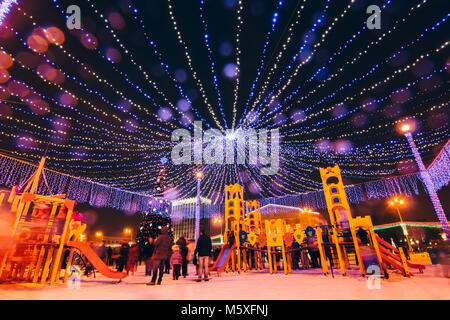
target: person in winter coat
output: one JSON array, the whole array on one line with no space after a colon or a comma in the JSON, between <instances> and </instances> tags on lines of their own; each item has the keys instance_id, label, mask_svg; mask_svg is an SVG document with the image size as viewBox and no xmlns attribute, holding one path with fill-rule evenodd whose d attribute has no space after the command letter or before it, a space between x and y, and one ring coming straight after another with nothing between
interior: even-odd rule
<instances>
[{"instance_id":1,"label":"person in winter coat","mask_svg":"<svg viewBox=\"0 0 450 320\"><path fill-rule=\"evenodd\" d=\"M188 274L187 272L188 258L188 253L189 251L187 246L187 242L185 238L185 235L181 235L179 239L177 240L176 244L179 246L181 255L182 257L182 267L181 265L182 271L182 275L185 279Z\"/></svg>"},{"instance_id":2,"label":"person in winter coat","mask_svg":"<svg viewBox=\"0 0 450 320\"><path fill-rule=\"evenodd\" d=\"M149 236L148 241L144 246L143 251L143 256L145 263L145 274L146 276L150 276L152 272L153 261L151 259L154 252L154 240L151 236L150 238Z\"/></svg>"},{"instance_id":3,"label":"person in winter coat","mask_svg":"<svg viewBox=\"0 0 450 320\"><path fill-rule=\"evenodd\" d=\"M107 265L110 266L113 264L112 261L112 257L113 251L111 247L112 246L108 246L107 251Z\"/></svg>"},{"instance_id":4,"label":"person in winter coat","mask_svg":"<svg viewBox=\"0 0 450 320\"><path fill-rule=\"evenodd\" d=\"M208 276L209 258L211 254L212 249L212 245L211 238L204 233L203 229L200 233L200 237L198 238L196 247L193 255L198 255L198 277L197 282L200 282L202 277L202 271L204 274L204 280L207 281L209 280Z\"/></svg>"},{"instance_id":5,"label":"person in winter coat","mask_svg":"<svg viewBox=\"0 0 450 320\"><path fill-rule=\"evenodd\" d=\"M128 260L129 248L129 244L127 243L123 243L120 249L119 254L117 266L119 272L122 272Z\"/></svg>"},{"instance_id":6,"label":"person in winter coat","mask_svg":"<svg viewBox=\"0 0 450 320\"><path fill-rule=\"evenodd\" d=\"M167 258L169 253L170 247L172 241L168 233L169 229L166 226L161 229L161 233L155 241L154 244L154 253L152 257L153 268L152 273L153 273L152 277L151 282L147 283L147 285L155 285L158 275L158 280L157 284L160 285L162 281L164 270L165 265L165 261ZM157 274L159 269L159 275Z\"/></svg>"},{"instance_id":7,"label":"person in winter coat","mask_svg":"<svg viewBox=\"0 0 450 320\"><path fill-rule=\"evenodd\" d=\"M369 245L368 234L367 236L367 231L366 231L361 227L360 226L356 233L356 235L359 239L361 244L364 245Z\"/></svg>"},{"instance_id":8,"label":"person in winter coat","mask_svg":"<svg viewBox=\"0 0 450 320\"><path fill-rule=\"evenodd\" d=\"M315 236L313 236L307 238L308 252L311 259L312 264L312 268L319 268L320 266L320 255L318 245L318 243Z\"/></svg>"},{"instance_id":9,"label":"person in winter coat","mask_svg":"<svg viewBox=\"0 0 450 320\"><path fill-rule=\"evenodd\" d=\"M180 252L180 249L178 245L174 245L172 248L172 254L170 259L170 263L172 267L173 271L173 279L177 281L180 275L182 260L182 256Z\"/></svg>"},{"instance_id":10,"label":"person in winter coat","mask_svg":"<svg viewBox=\"0 0 450 320\"><path fill-rule=\"evenodd\" d=\"M127 274L128 276L130 270L133 276L136 269L136 264L139 254L139 247L133 244L129 251L127 263L126 268Z\"/></svg>"}]
</instances>

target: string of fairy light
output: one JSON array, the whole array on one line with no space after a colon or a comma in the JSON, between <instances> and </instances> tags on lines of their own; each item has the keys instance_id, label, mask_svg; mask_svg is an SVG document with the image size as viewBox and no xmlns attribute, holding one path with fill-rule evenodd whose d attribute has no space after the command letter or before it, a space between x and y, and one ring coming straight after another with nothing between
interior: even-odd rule
<instances>
[{"instance_id":1,"label":"string of fairy light","mask_svg":"<svg viewBox=\"0 0 450 320\"><path fill-rule=\"evenodd\" d=\"M371 42L369 46L363 51L367 53L371 46L378 44L385 36L391 32L391 30L387 30L389 31L380 36L377 41ZM354 34L347 42L349 43L353 41L356 37L363 30L367 27L363 25L362 29ZM416 9L421 7L421 5L418 5L411 8L406 17L410 16ZM311 92L316 92L318 88L323 87L325 80ZM396 26L395 25L400 21L405 22L406 18L396 21L392 30L395 30ZM320 115L322 113L330 111L331 110L322 110L316 115ZM299 100L297 100L296 104L300 103L304 99L303 97ZM321 100L316 103L316 105L320 105L324 100ZM313 106L303 110L306 112L314 107ZM266 115L266 119L271 114L275 111L270 112ZM342 85L339 90L341 90L348 85ZM323 99L327 99L325 98L336 95L334 94L330 94ZM387 6L390 2L389 0L383 7L383 8ZM362 56L362 51L355 56ZM340 67L339 71L343 71L345 69ZM332 78L336 77L336 74L329 77ZM441 22L439 22L435 25L439 26ZM426 0L421 3L423 4L426 3ZM347 62L344 64L346 65L349 63ZM335 20L335 22L339 20ZM447 17L443 18L446 19ZM326 30L329 31L330 29ZM277 111L277 109L274 110ZM378 68L378 63L377 66Z\"/></svg>"},{"instance_id":2,"label":"string of fairy light","mask_svg":"<svg viewBox=\"0 0 450 320\"><path fill-rule=\"evenodd\" d=\"M65 55L73 60L78 64L82 65L83 69L93 75L99 83L107 84L111 88L115 88L109 81L104 79L91 70L87 69L85 64L79 60L75 58L72 54L65 50L62 44L55 45L60 48ZM123 99L132 106L137 108L140 111L144 111L146 115L154 117L156 121L157 117L152 113L151 113L145 108L137 104L130 100L126 100L125 94L119 90L115 90L115 93L119 95L121 99ZM168 137L161 132L169 132L169 130L159 125L156 130L151 133L154 135L159 135L163 137ZM103 116L112 116L119 120L122 120L119 116L104 112L100 109L95 108L91 103L87 102L95 110L101 112ZM101 100L105 101L113 107L120 110L117 106L110 102L103 96L99 92L95 91L94 93L101 96ZM29 15L18 7L17 10L21 12L25 16L34 22L32 22L35 27L36 23L31 15ZM92 93L93 91L89 89L87 84L82 81L78 82L79 86L84 86L86 91ZM38 52L34 52L37 54L45 57L47 62L54 66L55 66L55 63L50 61L45 54ZM70 79L76 79L73 75L68 74L57 67L65 76L65 78ZM26 41L22 37L18 37L22 42L24 46L27 46ZM150 126L154 126L154 122L147 121L146 125ZM131 117L137 118L136 114L130 113ZM173 129L174 128L171 123L167 124ZM14 31L14 28L11 27L10 30ZM19 34L16 32L14 33L17 35ZM73 94L72 97L76 98ZM145 129L147 127L142 127Z\"/></svg>"},{"instance_id":3,"label":"string of fairy light","mask_svg":"<svg viewBox=\"0 0 450 320\"><path fill-rule=\"evenodd\" d=\"M189 104L189 107L193 110L197 118L204 122L206 121L201 114L197 109L192 103L189 98L184 92L181 86L177 82L170 74L170 69L168 64L164 60L162 54L158 49L154 41L152 41L145 30L145 25L142 19L139 19L139 23L142 30L149 44L154 48L153 50L155 54L158 58L162 67L173 83L184 100L185 99ZM130 61L144 76L146 80L150 77L141 65L137 64L131 54L131 50L128 50L126 46L120 41L120 38L114 30L108 24L108 20L95 8L94 4L89 1L88 2L93 10L99 17L103 21L105 26L110 32L113 36L115 40L119 45L119 47L123 52L131 57ZM149 94L144 92L140 87L131 81L126 77L126 81L133 85L135 87L145 96L151 98ZM157 93L161 94L172 109L175 109L174 104L167 100L164 94L159 91L159 88ZM136 8L133 12L135 20L138 20L138 11ZM160 111L168 110L161 105L159 105ZM114 68L117 72L122 73L115 66ZM157 89L156 82L151 84ZM108 58L103 55L102 57L108 60ZM182 115L184 110L179 110ZM206 124L209 126L209 123Z\"/></svg>"},{"instance_id":4,"label":"string of fairy light","mask_svg":"<svg viewBox=\"0 0 450 320\"><path fill-rule=\"evenodd\" d=\"M402 70L398 70L394 71L394 74L402 71L406 71L412 67L410 66L414 66L417 62L416 60L416 62L406 67ZM317 115L319 115L322 113L329 112L330 110L333 106L328 109L324 109L320 111ZM440 50L448 45L449 44L445 43L440 48L436 49L436 52L439 52ZM320 101L316 104L318 105L320 103L324 101ZM445 21L446 17L440 22ZM346 86L346 85L342 86L340 87L342 88ZM376 83L375 88L377 85ZM434 29L434 28L435 27L431 28ZM423 57L420 58L423 59ZM353 97L352 101L354 99ZM306 117L305 121L307 119ZM315 113L314 115L316 115ZM427 55L428 57L428 54ZM392 77L391 78L392 80Z\"/></svg>"},{"instance_id":5,"label":"string of fairy light","mask_svg":"<svg viewBox=\"0 0 450 320\"><path fill-rule=\"evenodd\" d=\"M233 92L233 96L232 115L233 113L232 120L232 130L234 130L236 121L237 113L237 106L239 89L241 69L240 57L242 53L240 47L241 49L241 37L243 22L243 18L242 14L243 8L243 4L242 0L238 0L237 5L237 23L236 25L237 31L235 36L236 40L235 52L236 60L236 65L235 72L234 76L236 77L235 82L235 86Z\"/></svg>"},{"instance_id":6,"label":"string of fairy light","mask_svg":"<svg viewBox=\"0 0 450 320\"><path fill-rule=\"evenodd\" d=\"M195 170L203 171L202 192L205 197L220 201L224 184L239 183L256 198L271 197L320 189L321 185L316 176L319 167L338 162L345 177L369 180L396 175L402 165L409 166L412 159L408 145L401 136L394 137L394 127L403 120L427 119L434 114L444 114L448 108L447 76L449 72L448 53L449 42L441 36L450 15L437 10L432 18L419 23L422 29L396 41L406 24L417 24L424 11L436 8L432 1L424 0L408 3L404 9L392 15L390 23L381 32L369 31L364 20L355 22L356 30L336 36L354 14L356 1L336 3L329 0L319 3L303 0L293 2L275 1L264 16L266 29L261 31L261 46L256 61L253 75L244 74L241 58L246 55L247 18L252 9L246 1L236 0L231 7L235 21L230 38L234 39L234 74L228 80L221 76L221 63L216 53L221 38L214 34L210 25L217 22L212 2L201 0L196 8L200 27L194 37L183 23L182 4L172 0L166 4L168 26L163 31L179 48L184 61L173 61L170 54L157 39L157 31L146 25L146 14L138 2L129 2L128 11L113 11L125 17L129 32L140 32L145 40L141 48L149 52L148 59L160 67L167 82L160 82L130 44L123 29L116 28L100 2L86 0L89 15L95 19L96 31L85 25L77 32L62 32L67 39L60 41L49 30L48 25L59 25L61 17L67 18L65 0L51 0L58 14L58 22L46 21L16 5L10 7L9 17L23 21L28 27L11 24L7 18L0 28L14 35L15 40L0 38L0 49L12 59L14 67L0 72L0 107L4 108L0 115L0 134L4 140L19 143L8 153L37 160L50 138L49 163L64 172L73 172L103 184L134 191L148 191L153 184L163 156L169 157L173 144L170 140L171 132L180 127L192 128L193 120L201 120L206 128L241 130L279 128L281 135L280 170L276 176L261 176L260 167L248 164L183 166L167 165L167 183L175 198L187 198L196 194ZM424 128L414 136L419 150L428 156L448 138L449 130L444 124ZM30 31L48 40L50 50L33 50L29 43ZM385 109L394 104L396 96L402 97L402 113L388 117ZM175 66L182 63L193 81L179 81L175 75ZM428 61L436 61L425 73L409 77L414 70ZM79 47L97 58L106 68L95 65L79 50L73 50L77 43ZM18 53L27 52L38 59L38 65L30 66ZM392 63L408 49L412 52L407 62L397 66ZM187 92L193 82L202 98L195 102ZM316 57L325 46L331 53L319 64ZM197 51L204 50L206 68L200 68ZM374 55L377 49L388 44L391 48L382 55ZM224 93L221 83L227 81L232 84L231 91ZM101 32L111 38L111 44L102 44ZM192 37L200 41L201 47L195 47L188 42ZM243 79L249 79L248 92L244 92ZM393 4L386 0L380 7L384 10ZM52 74L61 75L62 81L51 79ZM316 13L312 19L307 16L313 7ZM376 34L368 40L363 37L371 32ZM121 57L115 59L106 48ZM78 66L77 72L69 64ZM90 79L81 76L80 70Z\"/></svg>"},{"instance_id":7,"label":"string of fairy light","mask_svg":"<svg viewBox=\"0 0 450 320\"><path fill-rule=\"evenodd\" d=\"M177 39L180 45L183 49L188 65L192 75L195 80L209 112L218 128L219 128L224 132L224 128L221 123L218 119L216 115L213 107L209 101L202 83L193 67L192 60L189 50L184 40L183 40L181 32L180 32L174 15L172 1L168 0L168 4L170 19L174 30L177 36Z\"/></svg>"},{"instance_id":8,"label":"string of fairy light","mask_svg":"<svg viewBox=\"0 0 450 320\"><path fill-rule=\"evenodd\" d=\"M203 25L205 47L207 48L208 58L210 64L210 68L212 76L214 87L216 91L217 95L217 101L220 113L224 120L226 116L224 112L224 108L222 100L222 96L219 88L218 79L216 72L216 68L215 63L213 59L213 54L210 42L208 27L206 20L204 7L205 7L207 0L200 0L200 4L199 8L200 12L200 18ZM228 125L225 120L224 125L225 129L228 129Z\"/></svg>"},{"instance_id":9,"label":"string of fairy light","mask_svg":"<svg viewBox=\"0 0 450 320\"><path fill-rule=\"evenodd\" d=\"M283 6L283 1L279 1L274 11L272 16L273 16L271 28L267 33L265 39L259 65L256 71L256 76L251 85L250 90L249 96L246 101L244 109L243 114L247 114L247 111L250 99L253 97L256 86L263 72L263 68L265 65L267 57L267 51L269 46L271 33L273 33L279 21L278 17L280 8ZM287 44L292 38L288 36L285 44L282 45L283 50L282 49L277 57L278 61L280 56L282 55L282 51L287 48ZM298 23L298 21L300 10L297 10L297 18L296 22ZM238 123L238 126L241 125L243 119L241 117ZM290 29L289 27L289 32L292 32L292 24Z\"/></svg>"}]
</instances>

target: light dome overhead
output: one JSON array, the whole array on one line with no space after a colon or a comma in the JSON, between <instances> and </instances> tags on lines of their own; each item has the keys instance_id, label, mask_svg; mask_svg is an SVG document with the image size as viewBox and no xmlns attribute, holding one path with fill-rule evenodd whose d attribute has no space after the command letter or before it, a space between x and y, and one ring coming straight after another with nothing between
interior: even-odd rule
<instances>
[{"instance_id":1,"label":"light dome overhead","mask_svg":"<svg viewBox=\"0 0 450 320\"><path fill-rule=\"evenodd\" d=\"M164 159L168 186L177 199L191 198L196 194L196 172L202 172L202 195L216 203L222 201L224 185L238 183L243 185L246 199L258 199L322 189L318 169L338 164L347 183L360 183L404 174L414 159L404 134L410 132L426 165L435 158L449 138L448 113L450 64L447 32L449 15L442 10L443 1L411 0L399 5L394 1L381 2L381 29L368 28L366 7L355 1L264 1L264 5L245 1L136 1L120 2L84 0L81 30L69 30L65 22L67 2L61 0L43 0L37 5L8 1L7 10L0 15L0 148L9 155L37 163L49 143L46 166L51 169L124 190L147 193L157 178L158 169ZM192 147L180 164L173 162L174 148L177 143ZM270 165L273 151L278 153L276 170L268 175L263 169ZM268 157L250 162L251 149ZM199 144L195 126L201 121L203 140ZM274 131L279 145L271 144ZM255 141L248 138L249 132L254 132ZM260 143L267 134L267 145ZM231 156L225 153L235 148Z\"/></svg>"}]
</instances>

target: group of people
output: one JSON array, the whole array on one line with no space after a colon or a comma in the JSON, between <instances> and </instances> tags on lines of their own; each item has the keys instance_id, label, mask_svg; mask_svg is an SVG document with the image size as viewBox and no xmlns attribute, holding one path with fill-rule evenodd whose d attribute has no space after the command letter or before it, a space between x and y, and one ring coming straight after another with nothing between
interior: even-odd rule
<instances>
[{"instance_id":1,"label":"group of people","mask_svg":"<svg viewBox=\"0 0 450 320\"><path fill-rule=\"evenodd\" d=\"M294 238L292 245L289 249L293 249L291 256L292 259L289 261L293 270L299 269L316 268L321 268L321 260L318 242L316 236L309 237L306 237L302 243L298 243ZM360 246L367 246L369 242L367 231L360 227L356 233ZM249 249L247 263L250 270L256 265L256 255L254 251L250 250ZM272 252L275 253L275 263L278 267L280 270L283 266L278 266L279 262L281 265L281 251L277 248L271 248ZM333 268L333 255L329 246L325 246L324 251L325 257L330 263ZM235 241L234 232L229 230L228 235L228 246L232 247ZM267 253L263 252L267 250L267 246L261 248L263 251L260 262L263 268L266 261L267 261ZM322 235L322 242L325 243L331 242L328 235L325 231ZM247 244L248 247L254 247Z\"/></svg>"},{"instance_id":2,"label":"group of people","mask_svg":"<svg viewBox=\"0 0 450 320\"><path fill-rule=\"evenodd\" d=\"M126 271L127 275L134 275L138 265L141 261L145 263L145 276L151 276L151 280L146 285L160 285L164 274L169 274L172 268L173 279L178 280L181 276L185 279L188 274L188 264L191 259L189 253L188 242L183 234L174 244L170 236L168 227L163 227L160 234L156 239L149 237L145 245L141 248L134 244L122 243L118 251L110 246L106 246L104 242L96 245L92 241L91 246L94 251L107 265L111 266L115 264L117 271ZM203 274L205 282L209 280L208 274L209 260L212 254L212 244L211 239L202 229L193 254L193 262L196 267L198 277L197 281L201 281Z\"/></svg>"},{"instance_id":3,"label":"group of people","mask_svg":"<svg viewBox=\"0 0 450 320\"><path fill-rule=\"evenodd\" d=\"M190 251L188 247L188 242L183 234L175 243L170 236L168 227L163 227L160 234L156 239L149 237L145 245L141 248L134 244L123 243L116 255L112 248L102 245L92 246L97 255L109 265L111 265L115 262L118 271L126 270L127 274L135 275L134 274L140 261L145 262L145 276L151 276L151 280L146 285L161 285L164 273L169 274L172 268L172 275L174 280L178 280L181 276L185 279L188 275L188 264L191 259ZM196 244L192 259L193 264L196 265L197 281L209 281L209 266L211 255L214 260L218 258L219 250L213 251L211 238L202 230ZM291 249L304 248L307 250L296 250L292 252L292 269L307 268L320 268L321 264L317 237L307 237L301 245L294 240ZM369 244L367 232L363 229L359 227L356 234L361 245L365 246ZM325 246L325 258L330 261L331 266L333 266L333 257L329 247ZM251 252L248 261L250 270L255 264L256 255ZM234 232L228 233L228 245L231 247L234 243ZM331 242L326 232L322 234L324 244ZM280 262L281 255L275 254L276 263ZM263 253L262 260L263 266L267 256Z\"/></svg>"},{"instance_id":4,"label":"group of people","mask_svg":"<svg viewBox=\"0 0 450 320\"><path fill-rule=\"evenodd\" d=\"M131 273L133 275L137 268L138 263L140 255L139 247L134 244L130 245L127 243L123 243L117 251L110 246L106 246L104 242L96 245L91 241L91 247L96 254L109 266L115 265L118 271L122 272L125 268L127 275Z\"/></svg>"},{"instance_id":5,"label":"group of people","mask_svg":"<svg viewBox=\"0 0 450 320\"><path fill-rule=\"evenodd\" d=\"M145 275L153 277L146 285L161 285L164 273L170 273L170 267L172 267L173 279L177 280L182 276L186 278L188 271L189 253L188 242L183 234L174 244L168 233L169 229L167 227L163 227L159 236L155 239L149 237L148 241L143 248L142 254L145 261ZM203 271L205 281L209 281L208 274L208 265L212 250L212 245L210 237L206 235L204 231L202 231L196 245L194 252L194 262L197 261L197 269L198 277L197 281L201 281L201 275Z\"/></svg>"}]
</instances>

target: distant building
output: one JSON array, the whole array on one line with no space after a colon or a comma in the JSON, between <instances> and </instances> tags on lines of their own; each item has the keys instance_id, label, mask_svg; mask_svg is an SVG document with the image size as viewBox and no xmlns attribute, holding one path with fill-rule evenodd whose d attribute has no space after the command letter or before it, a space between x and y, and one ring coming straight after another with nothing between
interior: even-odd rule
<instances>
[{"instance_id":1,"label":"distant building","mask_svg":"<svg viewBox=\"0 0 450 320\"><path fill-rule=\"evenodd\" d=\"M195 236L195 220L196 200L196 196L191 198L183 199L172 201L171 218L174 230L174 238L177 239L183 234L189 239L193 240ZM220 205L212 205L210 199L201 197L200 222L200 229L205 229L209 234L211 231L210 218L214 216L218 216L221 214Z\"/></svg>"},{"instance_id":2,"label":"distant building","mask_svg":"<svg viewBox=\"0 0 450 320\"><path fill-rule=\"evenodd\" d=\"M261 207L261 217L263 222L268 219L276 219L281 218L286 220L286 222L294 228L299 224L303 229L304 227L328 224L327 220L319 213L305 208L300 208L273 204L269 204ZM177 239L183 234L189 239L193 240L195 233L195 221L196 199L196 197L173 201L172 202L171 218L174 229L174 238ZM216 236L215 240L217 244L222 243L222 239L218 237L224 230L224 204L216 205L211 204L211 200L206 198L201 198L200 223L200 228L205 230L211 236ZM213 223L215 217L221 218L222 225Z\"/></svg>"},{"instance_id":3,"label":"distant building","mask_svg":"<svg viewBox=\"0 0 450 320\"><path fill-rule=\"evenodd\" d=\"M286 223L290 225L294 228L296 225L300 225L303 230L309 226L313 227L317 225L324 225L328 224L327 220L319 213L311 210L307 208L301 208L281 205L275 204L269 204L260 208L262 222L269 219L282 219L286 220Z\"/></svg>"}]
</instances>

